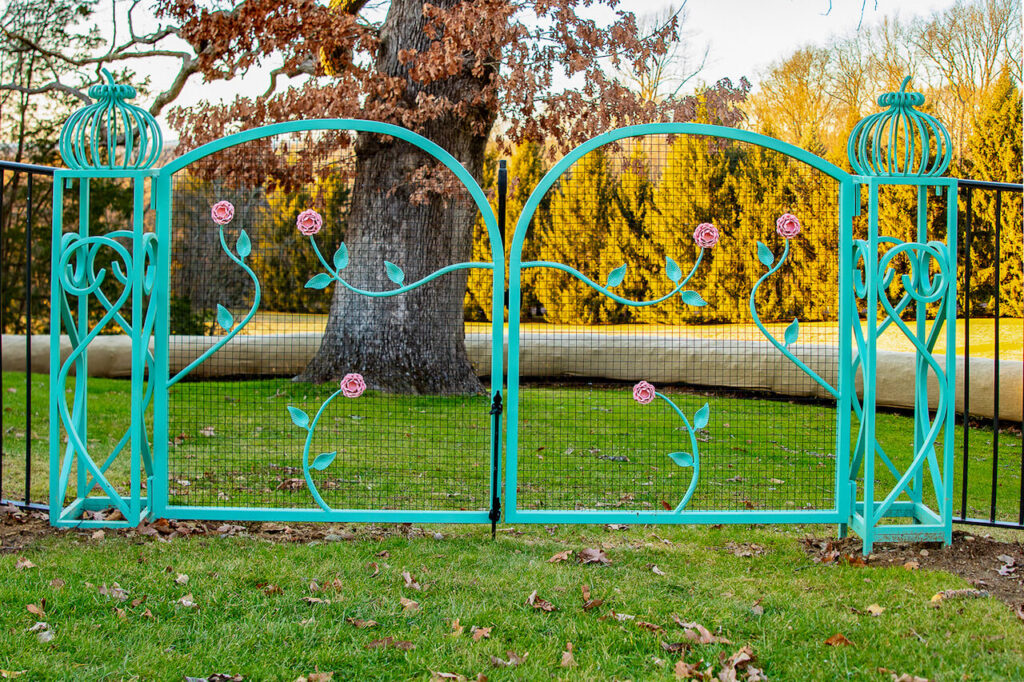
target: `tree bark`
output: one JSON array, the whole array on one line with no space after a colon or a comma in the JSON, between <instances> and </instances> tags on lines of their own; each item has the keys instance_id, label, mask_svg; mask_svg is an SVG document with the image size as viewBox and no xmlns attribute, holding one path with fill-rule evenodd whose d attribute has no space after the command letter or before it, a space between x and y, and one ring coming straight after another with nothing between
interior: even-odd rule
<instances>
[{"instance_id":1,"label":"tree bark","mask_svg":"<svg viewBox=\"0 0 1024 682\"><path fill-rule=\"evenodd\" d=\"M351 371L362 374L369 388L395 393L462 394L480 393L481 385L467 357L464 341L463 305L468 271L462 270L441 277L408 293L386 298L365 297L335 283L330 314L320 349L297 380L315 382L335 381ZM341 274L353 286L372 291L385 291L398 286L387 278L384 261L392 262L405 270L405 283L411 283L447 265L470 260L476 207L459 198L431 194L424 200L410 200L415 188L409 180L416 169L436 165L432 157L410 144L385 136L361 134L355 144L356 166L346 236L351 261ZM446 115L429 122L417 130L457 158L475 178L481 178L487 135L497 114L482 106L473 106L466 117ZM377 60L377 70L390 76L406 76L406 68L397 60L400 49L426 50L431 40L423 33L423 0L392 0L381 34L382 44ZM465 70L452 77L426 85L409 81L403 98L411 108L420 92L459 102L471 101L482 88L490 75L476 76ZM456 0L434 0L434 4L448 9Z\"/></svg>"}]
</instances>

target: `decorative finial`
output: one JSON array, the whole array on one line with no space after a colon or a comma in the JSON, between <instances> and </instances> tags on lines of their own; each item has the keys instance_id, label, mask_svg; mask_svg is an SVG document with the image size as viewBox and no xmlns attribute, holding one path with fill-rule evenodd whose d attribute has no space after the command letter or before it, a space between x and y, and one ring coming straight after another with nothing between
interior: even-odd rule
<instances>
[{"instance_id":1,"label":"decorative finial","mask_svg":"<svg viewBox=\"0 0 1024 682\"><path fill-rule=\"evenodd\" d=\"M154 117L144 109L126 102L137 94L133 86L116 84L108 70L101 69L108 82L90 87L88 94L96 101L75 111L67 120L62 128L59 140L61 157L70 169L147 169L154 164L162 150L162 134ZM119 149L119 143L123 138L123 147Z\"/></svg>"},{"instance_id":2,"label":"decorative finial","mask_svg":"<svg viewBox=\"0 0 1024 682\"><path fill-rule=\"evenodd\" d=\"M867 116L858 123L849 136L847 151L849 160L855 173L867 176L940 176L948 169L951 155L951 141L949 133L937 119L914 108L925 104L924 94L905 91L911 78L907 75L898 92L883 93L878 99L878 104L889 109Z\"/></svg>"}]
</instances>

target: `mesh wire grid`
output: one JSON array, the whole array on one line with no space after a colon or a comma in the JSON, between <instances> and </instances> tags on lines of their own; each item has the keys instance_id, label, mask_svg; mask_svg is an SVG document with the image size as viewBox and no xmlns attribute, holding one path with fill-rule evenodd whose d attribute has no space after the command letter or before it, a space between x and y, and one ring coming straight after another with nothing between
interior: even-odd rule
<instances>
[{"instance_id":1,"label":"mesh wire grid","mask_svg":"<svg viewBox=\"0 0 1024 682\"><path fill-rule=\"evenodd\" d=\"M341 274L358 286L360 273L383 271L385 259L402 266L409 284L450 263L417 266L415 254L395 254L396 245L371 238L356 239L349 221L357 169L351 146L322 144L323 139L281 137L235 146L193 163L174 178L172 230L175 237L172 271L172 357L195 358L223 331L215 321L216 304L226 306L239 321L252 303L253 287L247 275L223 253L209 207L217 201L231 200L237 212L225 231L227 245L234 246L240 227L248 231L253 247L249 261L263 286L261 308L245 330L201 365L191 377L170 389L169 500L173 505L251 507L316 507L303 476L302 457L306 431L293 423L286 406L299 407L312 418L339 386L338 377L361 368L338 366L329 382L296 381L316 352L325 329L335 284L323 290L304 289L307 280L324 269L294 223L300 211L314 207L325 219L316 240L327 262L343 240L349 243L350 265ZM363 369L369 389L356 399L338 396L324 410L313 436L309 459L326 452L338 453L328 468L311 472L321 496L334 509L384 509L481 510L489 507L490 465L490 404L483 386L474 377L470 388L449 396L375 390L378 377ZM443 326L441 333L462 338L461 302L466 280L465 271L446 275L396 298L417 296L404 310L416 343L416 326ZM373 338L396 312L394 299L365 299L357 306L342 307L341 314ZM373 187L375 202L409 201L411 183ZM476 333L470 333L469 355L477 369L489 370L489 350ZM423 233L440 228L437 223L407 221L390 229ZM445 287L457 287L459 308L453 321ZM464 188L448 197L477 213ZM391 140L393 154L409 154L414 149L403 141ZM374 290L396 288L398 284L378 281L365 287ZM490 272L481 269L474 276L490 283ZM452 186L453 174L439 180Z\"/></svg>"},{"instance_id":2,"label":"mesh wire grid","mask_svg":"<svg viewBox=\"0 0 1024 682\"><path fill-rule=\"evenodd\" d=\"M679 417L661 399L644 406L632 400L632 384L648 379L691 419L701 405L710 404L710 422L697 433L701 464L700 479L688 510L832 509L835 491L836 408L799 369L771 347L752 323L748 301L754 282L768 270L756 257L756 239L766 243L779 259L785 242L775 231L777 217L786 212L798 215L802 228L782 269L763 284L757 297L759 314L779 340L793 317L801 319L797 355L835 385L838 338L838 183L825 174L781 154L749 144L687 136L645 136L596 150L576 162L549 192L525 239L523 261L542 260L570 265L603 285L614 268L627 264L625 280L613 290L630 300L652 300L675 287L666 275L666 257L671 257L686 275L696 263L695 226L710 221L720 230L720 242L706 251L688 287L708 301L706 307L685 307L678 296L649 308L620 305L564 272L536 266L523 269L520 406L517 507L524 509L672 509L682 500L694 470L677 466L667 455L691 450L688 433Z\"/></svg>"}]
</instances>

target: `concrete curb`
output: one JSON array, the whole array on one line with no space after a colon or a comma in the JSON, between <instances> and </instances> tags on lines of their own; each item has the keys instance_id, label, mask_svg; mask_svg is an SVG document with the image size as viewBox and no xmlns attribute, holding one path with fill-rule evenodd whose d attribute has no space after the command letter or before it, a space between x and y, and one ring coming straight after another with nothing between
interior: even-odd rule
<instances>
[{"instance_id":1,"label":"concrete curb","mask_svg":"<svg viewBox=\"0 0 1024 682\"><path fill-rule=\"evenodd\" d=\"M827 398L829 394L766 342L712 339L690 339L654 335L632 336L595 333L576 334L533 332L522 335L520 367L522 377L564 376L629 381L647 380L656 383L684 383L744 390L763 390L787 396ZM209 378L232 375L283 375L300 373L320 345L321 332L270 335L239 335L194 371L192 376ZM879 405L901 408L914 407L915 354L880 350L877 355L877 392ZM99 377L127 377L130 373L130 342L126 336L98 336L89 346L89 375ZM973 357L970 364L971 415L989 418L994 417L994 360ZM1000 361L1000 419L1021 421L1024 362ZM806 344L792 346L793 353L834 386L837 377L837 347ZM171 374L181 369L218 340L213 336L172 336L169 344ZM2 366L4 371L24 371L26 348L24 336L2 335ZM467 352L475 368L482 374L490 369L490 334L472 333L466 335ZM49 373L49 335L32 336L32 371ZM964 359L958 356L957 412L962 413ZM929 385L930 403L934 407L939 393L933 374ZM71 344L66 336L61 339L61 358L69 356ZM863 384L858 374L857 389L860 396Z\"/></svg>"}]
</instances>

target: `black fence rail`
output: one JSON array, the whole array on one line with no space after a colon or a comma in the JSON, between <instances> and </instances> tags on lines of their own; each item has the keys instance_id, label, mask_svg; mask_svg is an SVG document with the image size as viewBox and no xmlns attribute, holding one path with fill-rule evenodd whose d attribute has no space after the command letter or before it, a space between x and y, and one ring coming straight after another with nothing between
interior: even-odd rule
<instances>
[{"instance_id":1,"label":"black fence rail","mask_svg":"<svg viewBox=\"0 0 1024 682\"><path fill-rule=\"evenodd\" d=\"M963 421L959 514L952 519L957 523L1024 530L1024 441L1021 437L1022 422L1003 418L1007 406L1001 404L1003 358L1001 354L1001 340L1007 332L1007 321L1012 319L1012 335L1021 343L1016 327L1024 315L1024 297L1020 285L1024 233L1021 226L1024 185L972 180L959 180L960 218L959 317L964 320ZM991 395L980 397L991 402L990 419L976 417L972 410L972 317L992 318L992 368ZM991 450L972 438L968 425L989 429L991 433ZM972 487L974 476L985 475L987 494L979 498L979 487ZM1020 444L1010 462L1006 462L1008 444ZM1015 502L1012 509L1001 503L1008 494ZM1023 397L1020 414L1024 415Z\"/></svg>"},{"instance_id":2,"label":"black fence rail","mask_svg":"<svg viewBox=\"0 0 1024 682\"><path fill-rule=\"evenodd\" d=\"M0 372L0 414L3 418L0 430L0 504L46 509L46 500L33 498L33 469L39 467L38 458L46 453L33 452L33 428L45 428L47 423L47 404L33 396L32 334L43 332L50 325L45 308L48 302L50 268L48 260L52 206L52 185L55 168L0 160L0 325L5 336L24 336L24 381L11 381ZM7 417L14 413L11 402L24 405L24 421L20 425ZM24 462L17 472L11 470L16 458ZM23 399L12 400L9 396L23 390ZM3 356L3 337L0 335L0 356ZM8 450L23 450L12 455Z\"/></svg>"}]
</instances>

